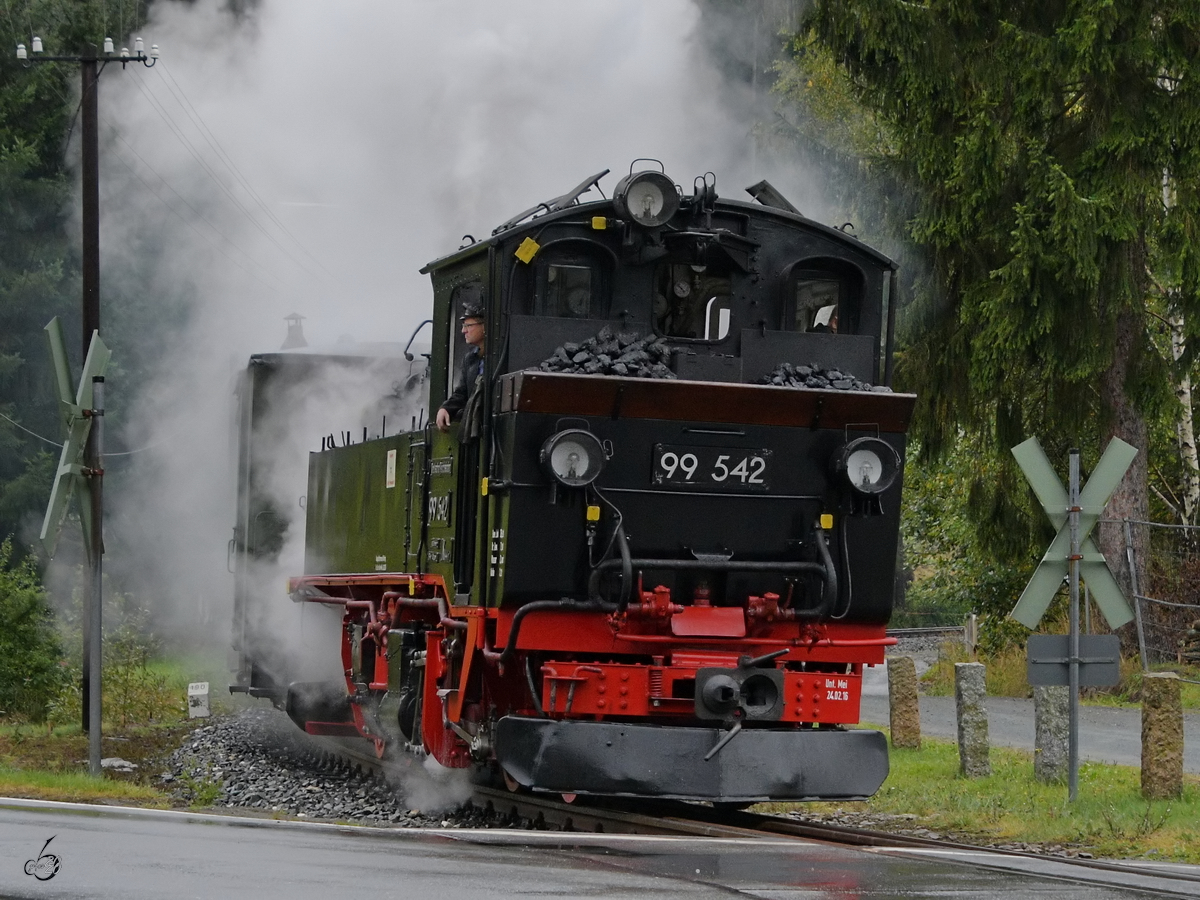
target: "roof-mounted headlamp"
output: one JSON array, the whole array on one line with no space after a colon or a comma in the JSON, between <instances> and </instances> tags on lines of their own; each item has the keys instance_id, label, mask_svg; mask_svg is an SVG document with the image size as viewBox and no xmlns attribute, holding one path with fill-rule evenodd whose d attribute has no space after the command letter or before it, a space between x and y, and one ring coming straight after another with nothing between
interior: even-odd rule
<instances>
[{"instance_id":1,"label":"roof-mounted headlamp","mask_svg":"<svg viewBox=\"0 0 1200 900\"><path fill-rule=\"evenodd\" d=\"M678 193L672 180L662 172L642 171L626 176L615 186L613 200L617 215L641 227L652 228L665 224L678 211L680 203Z\"/></svg>"}]
</instances>

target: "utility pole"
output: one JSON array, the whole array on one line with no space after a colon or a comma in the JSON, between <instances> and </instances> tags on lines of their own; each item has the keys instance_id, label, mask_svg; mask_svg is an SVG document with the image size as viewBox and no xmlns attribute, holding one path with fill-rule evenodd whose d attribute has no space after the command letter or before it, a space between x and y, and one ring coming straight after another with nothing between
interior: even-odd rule
<instances>
[{"instance_id":1,"label":"utility pole","mask_svg":"<svg viewBox=\"0 0 1200 900\"><path fill-rule=\"evenodd\" d=\"M82 298L81 359L86 359L93 334L100 334L99 269L98 71L95 45L89 45L80 59L81 83L81 128ZM88 497L79 501L89 503L91 512L91 530L85 537L91 564L91 592L83 613L82 681L82 728L89 736L89 771L98 776L100 749L90 752L92 733L99 745L101 714L100 704L101 686L100 661L101 649L103 531L102 526L102 466L97 457L95 419L84 451L84 464L88 487Z\"/></svg>"},{"instance_id":2,"label":"utility pole","mask_svg":"<svg viewBox=\"0 0 1200 900\"><path fill-rule=\"evenodd\" d=\"M45 56L40 36L31 39L32 58L24 44L18 44L16 56L26 67L33 62L73 62L79 64L81 77L82 286L82 359L86 360L93 343L100 333L99 170L98 129L98 79L108 61L120 62L123 70L131 62L140 62L147 67L153 66L159 57L158 45L152 45L149 56L144 53L142 38L136 38L134 54L124 47L117 55L111 38L104 38L103 58L98 56L94 45L87 44L79 56ZM79 501L88 508L89 515L85 517L85 544L88 549L91 568L90 590L83 617L82 727L89 736L89 772L96 777L101 774L101 739L102 722L101 693L103 511L102 496L103 461L102 457L104 401L103 377L94 379L93 407L87 412L94 421L88 435L82 470L88 489L88 499Z\"/></svg>"},{"instance_id":3,"label":"utility pole","mask_svg":"<svg viewBox=\"0 0 1200 900\"><path fill-rule=\"evenodd\" d=\"M84 54L79 57L81 76L81 100L82 262L82 358L86 357L93 332L100 332L99 271L99 233L98 68L95 47L90 44Z\"/></svg>"}]
</instances>

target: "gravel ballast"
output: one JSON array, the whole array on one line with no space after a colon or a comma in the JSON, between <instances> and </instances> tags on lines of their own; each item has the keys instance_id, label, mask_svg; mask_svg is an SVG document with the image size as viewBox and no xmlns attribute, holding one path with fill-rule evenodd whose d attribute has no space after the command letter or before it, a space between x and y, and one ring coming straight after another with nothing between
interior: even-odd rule
<instances>
[{"instance_id":1,"label":"gravel ballast","mask_svg":"<svg viewBox=\"0 0 1200 900\"><path fill-rule=\"evenodd\" d=\"M306 739L283 713L270 708L255 708L217 719L192 731L187 741L169 757L168 768L160 775L163 786L181 803L317 820L406 827L483 827L508 824L464 803L471 790L463 772L433 772L414 757L394 783L375 774L350 767L310 747Z\"/></svg>"}]
</instances>

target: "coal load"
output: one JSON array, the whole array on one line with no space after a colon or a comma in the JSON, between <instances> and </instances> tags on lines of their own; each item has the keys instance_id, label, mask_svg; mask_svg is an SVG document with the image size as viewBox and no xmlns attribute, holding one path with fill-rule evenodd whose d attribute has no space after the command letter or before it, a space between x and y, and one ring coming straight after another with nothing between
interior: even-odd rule
<instances>
[{"instance_id":1,"label":"coal load","mask_svg":"<svg viewBox=\"0 0 1200 900\"><path fill-rule=\"evenodd\" d=\"M858 380L851 374L835 369L824 369L814 364L795 366L787 361L778 365L774 370L758 379L756 383L792 388L809 389L859 391L890 392L891 388L881 385L874 385Z\"/></svg>"},{"instance_id":2,"label":"coal load","mask_svg":"<svg viewBox=\"0 0 1200 900\"><path fill-rule=\"evenodd\" d=\"M635 332L615 333L606 325L596 335L578 343L568 342L557 348L552 356L538 365L539 371L575 374L606 375L645 378L672 379L677 377L668 366L672 351L662 339L652 334L643 336Z\"/></svg>"}]
</instances>

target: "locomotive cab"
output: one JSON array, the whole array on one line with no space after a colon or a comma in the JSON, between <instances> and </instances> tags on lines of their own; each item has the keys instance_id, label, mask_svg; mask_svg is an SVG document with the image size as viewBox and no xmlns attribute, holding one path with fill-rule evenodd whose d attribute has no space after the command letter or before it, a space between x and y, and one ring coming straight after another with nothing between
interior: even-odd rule
<instances>
[{"instance_id":1,"label":"locomotive cab","mask_svg":"<svg viewBox=\"0 0 1200 900\"><path fill-rule=\"evenodd\" d=\"M483 306L487 333L475 424L422 429L365 445L357 463L380 471L370 490L405 494L403 522L362 519L357 532L336 526L328 503L352 454L330 447L310 458L306 575L291 579L292 599L342 609L346 707L332 722L294 716L309 732L359 733L383 752L407 746L432 754L443 764L501 771L510 785L535 790L731 801L864 797L874 792L887 774L886 743L878 732L855 729L864 666L882 663L892 600L906 431L915 398L889 390L895 264L852 237L777 207L720 199L710 174L685 195L663 172L630 172L607 201L580 202L603 174L499 226L492 235L424 268L434 285L429 422L452 389L466 348L455 327L465 309ZM398 544L404 549L369 568L372 547Z\"/></svg>"}]
</instances>

